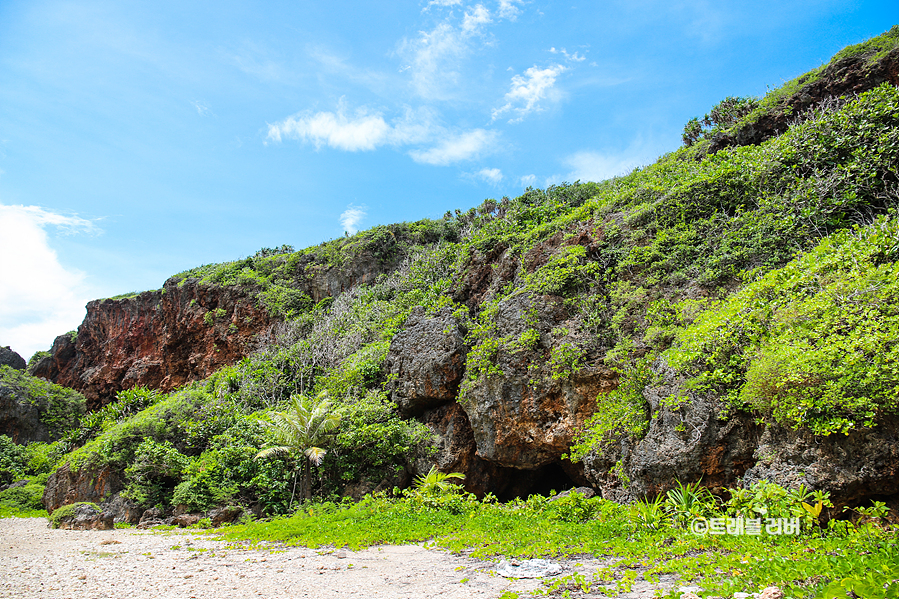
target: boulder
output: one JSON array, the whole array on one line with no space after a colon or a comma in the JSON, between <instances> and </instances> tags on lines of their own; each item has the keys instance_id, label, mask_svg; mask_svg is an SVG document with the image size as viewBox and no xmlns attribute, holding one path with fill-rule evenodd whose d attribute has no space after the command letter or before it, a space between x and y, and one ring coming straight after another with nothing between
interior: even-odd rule
<instances>
[{"instance_id":1,"label":"boulder","mask_svg":"<svg viewBox=\"0 0 899 599\"><path fill-rule=\"evenodd\" d=\"M41 420L41 412L37 405L30 401L28 391L0 378L0 433L9 437L18 444L25 444L33 442L46 442L50 441L49 427Z\"/></svg>"},{"instance_id":2,"label":"boulder","mask_svg":"<svg viewBox=\"0 0 899 599\"><path fill-rule=\"evenodd\" d=\"M466 350L464 336L450 310L445 310L431 317L421 307L416 307L409 316L402 330L398 332L391 342L386 361L385 369L388 375L388 386L392 399L405 414L418 416L425 411L454 400L458 393L458 388L463 376Z\"/></svg>"},{"instance_id":3,"label":"boulder","mask_svg":"<svg viewBox=\"0 0 899 599\"><path fill-rule=\"evenodd\" d=\"M189 527L195 525L199 522L202 517L202 514L187 513L178 515L173 517L172 523L177 526L184 528Z\"/></svg>"},{"instance_id":4,"label":"boulder","mask_svg":"<svg viewBox=\"0 0 899 599\"><path fill-rule=\"evenodd\" d=\"M218 527L225 524L229 524L233 522L243 515L244 512L242 508L238 506L226 506L211 510L208 515L214 527Z\"/></svg>"},{"instance_id":5,"label":"boulder","mask_svg":"<svg viewBox=\"0 0 899 599\"><path fill-rule=\"evenodd\" d=\"M586 499L590 499L596 495L596 493L593 488L587 487L575 487L575 488L564 491L552 497L547 500L548 502L552 502L562 498L568 496L572 493L577 493L581 495Z\"/></svg>"},{"instance_id":6,"label":"boulder","mask_svg":"<svg viewBox=\"0 0 899 599\"><path fill-rule=\"evenodd\" d=\"M8 366L16 370L23 371L25 370L27 364L23 357L13 350L8 346L0 347L0 366Z\"/></svg>"},{"instance_id":7,"label":"boulder","mask_svg":"<svg viewBox=\"0 0 899 599\"><path fill-rule=\"evenodd\" d=\"M107 512L104 512L96 506L89 503L77 503L71 512L63 516L59 517L56 527L61 529L80 530L110 530L114 528L113 515Z\"/></svg>"},{"instance_id":8,"label":"boulder","mask_svg":"<svg viewBox=\"0 0 899 599\"><path fill-rule=\"evenodd\" d=\"M166 521L166 515L163 509L154 507L144 511L138 523L137 527L141 529L146 529L161 525L166 525L171 523Z\"/></svg>"},{"instance_id":9,"label":"boulder","mask_svg":"<svg viewBox=\"0 0 899 599\"><path fill-rule=\"evenodd\" d=\"M86 466L80 469L72 470L68 464L64 464L53 473L49 478L41 501L49 514L62 506L78 502L90 502L99 504L109 500L124 487L124 482L120 473L107 466L93 468Z\"/></svg>"},{"instance_id":10,"label":"boulder","mask_svg":"<svg viewBox=\"0 0 899 599\"><path fill-rule=\"evenodd\" d=\"M101 505L103 511L112 514L115 523L121 523L138 524L145 510L130 500L123 497L118 493Z\"/></svg>"}]
</instances>

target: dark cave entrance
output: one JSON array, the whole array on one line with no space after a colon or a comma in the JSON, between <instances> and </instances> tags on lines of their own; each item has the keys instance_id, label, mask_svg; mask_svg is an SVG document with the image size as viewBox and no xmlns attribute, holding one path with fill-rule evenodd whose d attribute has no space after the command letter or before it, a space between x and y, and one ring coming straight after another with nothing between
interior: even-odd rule
<instances>
[{"instance_id":1,"label":"dark cave entrance","mask_svg":"<svg viewBox=\"0 0 899 599\"><path fill-rule=\"evenodd\" d=\"M561 462L555 462L534 470L504 469L504 484L498 485L494 493L500 501L507 502L517 497L524 498L535 494L550 496L552 492L558 493L585 484L575 480L577 473L571 472L571 467L564 467Z\"/></svg>"}]
</instances>

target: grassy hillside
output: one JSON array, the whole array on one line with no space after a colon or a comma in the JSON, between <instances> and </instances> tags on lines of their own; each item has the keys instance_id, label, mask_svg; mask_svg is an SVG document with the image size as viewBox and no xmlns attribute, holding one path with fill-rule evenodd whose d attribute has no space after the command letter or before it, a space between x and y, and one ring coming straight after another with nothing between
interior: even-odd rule
<instances>
[{"instance_id":1,"label":"grassy hillside","mask_svg":"<svg viewBox=\"0 0 899 599\"><path fill-rule=\"evenodd\" d=\"M619 390L601 399L601 416L593 420L580 448L582 454L613 434L640 434L649 416L641 392L648 362L662 355L697 387L719 394L733 411L749 412L763 420L830 434L877 424L879 416L899 409L897 260L899 256L899 90L887 83L859 95L826 101L799 115L785 133L755 145L731 146L710 154L708 138L675 150L649 166L603 182L565 184L484 203L468 212L447 213L443 219L382 226L295 252L292 247L267 248L246 259L196 268L174 276L219 285L251 285L258 289L258 301L286 321L275 344L199 383L164 397L145 391L126 392L63 439L55 450L70 466L113 466L124 477L127 496L144 506L184 503L199 510L226 501L252 502L268 513L286 510L291 499L295 461L253 459L269 440L260 421L268 410L282 409L292 394L330 398L344 422L316 473L316 492L326 497L359 480L402 482L402 471L432 450L425 427L396 414L384 390L384 363L390 343L413 309L450 310L467 335L467 385L479 377L504 376L496 361L500 353L520 352L523 359L552 365L539 376L565 378L588 366L606 365L621 372ZM566 326L553 329L546 354L533 353L535 327L515 336L502 336L496 324L498 305L521 293L545 302L558 298L567 313ZM312 301L307 281L316 271L345 268L358 261L381 264L385 273L334 298ZM877 61L897 47L899 28L839 54ZM734 127L778 103L787 92L776 89L728 125ZM820 75L813 73L785 87L788 92Z\"/></svg>"}]
</instances>

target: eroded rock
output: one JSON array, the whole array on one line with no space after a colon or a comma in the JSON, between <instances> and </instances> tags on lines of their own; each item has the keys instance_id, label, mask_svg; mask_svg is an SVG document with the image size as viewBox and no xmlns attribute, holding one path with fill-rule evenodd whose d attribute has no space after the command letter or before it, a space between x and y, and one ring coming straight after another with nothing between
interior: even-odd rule
<instances>
[{"instance_id":1,"label":"eroded rock","mask_svg":"<svg viewBox=\"0 0 899 599\"><path fill-rule=\"evenodd\" d=\"M193 279L180 283L171 278L161 290L145 292L129 298L96 300L88 303L87 314L74 342L66 334L57 338L49 355L33 367L33 374L79 391L86 397L88 410L96 409L107 403L120 390L140 386L169 391L187 382L204 378L222 366L236 362L259 347L269 338L274 321L255 298L256 289L238 286L220 287L203 284Z\"/></svg>"},{"instance_id":2,"label":"eroded rock","mask_svg":"<svg viewBox=\"0 0 899 599\"><path fill-rule=\"evenodd\" d=\"M520 338L525 331L536 330L540 337L532 348L502 347L493 359L499 373L483 373L466 384L461 404L467 413L473 431L478 456L503 466L524 469L534 469L558 461L568 450L574 433L593 412L598 394L610 391L618 382L613 372L599 364L586 365L568 373L554 372L550 357L553 346L562 342L553 339L553 330L568 318L560 297L519 294L508 298L500 303L496 318L496 337L514 340Z\"/></svg>"},{"instance_id":3,"label":"eroded rock","mask_svg":"<svg viewBox=\"0 0 899 599\"><path fill-rule=\"evenodd\" d=\"M73 507L71 513L60 517L56 523L56 527L61 529L82 530L110 530L114 528L113 516L110 513L104 512L94 505L87 503L79 503Z\"/></svg>"},{"instance_id":4,"label":"eroded rock","mask_svg":"<svg viewBox=\"0 0 899 599\"><path fill-rule=\"evenodd\" d=\"M428 316L422 308L415 308L408 318L404 327L392 340L385 365L392 399L403 412L410 415L419 415L425 411L454 400L463 375L466 349L463 335L450 311L445 310L434 316Z\"/></svg>"},{"instance_id":5,"label":"eroded rock","mask_svg":"<svg viewBox=\"0 0 899 599\"><path fill-rule=\"evenodd\" d=\"M725 420L718 419L722 408L721 400L685 391L681 388L683 380L661 360L652 367L662 382L658 385L647 387L644 392L651 414L648 430L644 438L638 441L623 439L614 447L585 456L584 462L586 478L602 490L603 498L626 502L646 496L654 496L671 488L679 481L686 483L701 480L704 485L714 488L739 485L745 472L755 464L754 454L762 428L748 415L732 414ZM685 394L689 398L674 409L662 401L670 396ZM621 470L631 484L623 485L619 476L610 473L620 461Z\"/></svg>"},{"instance_id":6,"label":"eroded rock","mask_svg":"<svg viewBox=\"0 0 899 599\"><path fill-rule=\"evenodd\" d=\"M17 370L24 371L27 364L23 357L13 350L8 346L4 347L0 347L0 366L8 366Z\"/></svg>"},{"instance_id":7,"label":"eroded rock","mask_svg":"<svg viewBox=\"0 0 899 599\"><path fill-rule=\"evenodd\" d=\"M78 502L90 502L99 504L109 499L123 488L124 482L121 475L108 466L97 468L84 467L73 471L68 464L64 464L49 477L42 499L42 503L47 512L51 513L60 507Z\"/></svg>"},{"instance_id":8,"label":"eroded rock","mask_svg":"<svg viewBox=\"0 0 899 599\"><path fill-rule=\"evenodd\" d=\"M848 435L832 434L828 436L817 436L806 430L798 430L777 426L770 426L762 434L755 452L755 465L746 472L744 487L760 480L768 480L789 488L805 485L807 489L828 491L835 506L831 511L836 514L845 505L856 506L872 496L883 498L899 494L899 417L892 416L881 419L875 427L851 431Z\"/></svg>"}]
</instances>

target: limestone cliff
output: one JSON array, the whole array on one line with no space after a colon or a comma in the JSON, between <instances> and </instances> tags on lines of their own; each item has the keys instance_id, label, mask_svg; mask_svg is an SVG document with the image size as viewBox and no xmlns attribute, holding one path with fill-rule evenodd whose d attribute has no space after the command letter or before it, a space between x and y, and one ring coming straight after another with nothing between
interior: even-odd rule
<instances>
[{"instance_id":1,"label":"limestone cliff","mask_svg":"<svg viewBox=\"0 0 899 599\"><path fill-rule=\"evenodd\" d=\"M88 303L86 316L74 341L65 335L56 338L50 354L35 365L33 374L79 391L86 397L88 409L95 409L107 403L120 390L142 385L167 391L185 383L206 377L222 366L234 363L268 341L274 321L256 300L253 288L235 286L223 287L208 285L189 279L180 284L170 279L161 290L149 291L128 298L96 300Z\"/></svg>"}]
</instances>

